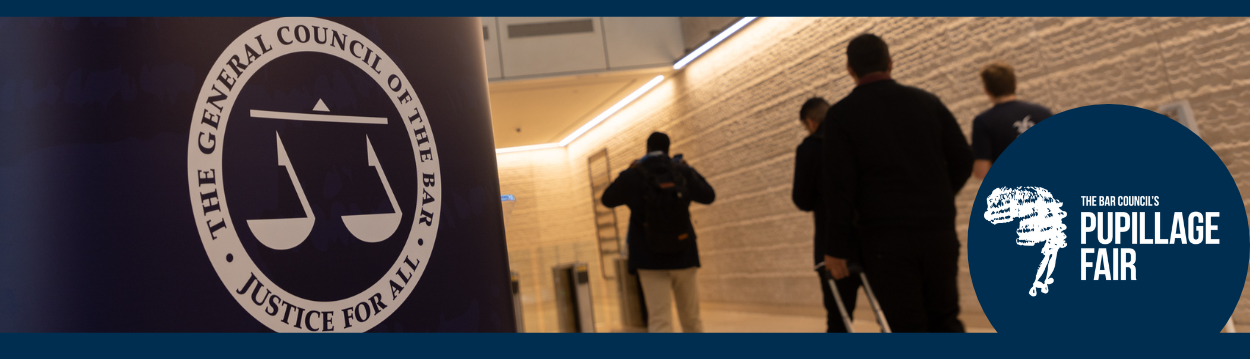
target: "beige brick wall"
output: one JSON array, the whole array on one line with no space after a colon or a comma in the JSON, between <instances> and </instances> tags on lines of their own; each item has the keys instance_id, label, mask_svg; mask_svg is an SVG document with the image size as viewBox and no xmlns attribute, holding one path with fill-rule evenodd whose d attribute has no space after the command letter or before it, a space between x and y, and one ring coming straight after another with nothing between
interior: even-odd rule
<instances>
[{"instance_id":1,"label":"beige brick wall","mask_svg":"<svg viewBox=\"0 0 1250 359\"><path fill-rule=\"evenodd\" d=\"M694 205L692 212L699 232L703 268L700 273L701 297L706 301L813 307L820 305L819 286L810 267L812 217L797 210L789 200L794 148L806 134L796 120L798 106L809 96L822 96L834 102L852 90L853 83L845 74L844 46L849 39L862 32L878 33L892 46L896 80L938 94L957 117L967 135L973 116L990 106L982 91L976 71L990 60L1005 60L1017 66L1020 97L1060 111L1090 104L1115 103L1149 108L1178 99L1189 99L1203 138L1227 164L1247 202L1250 196L1250 18L761 18L566 148L499 155L502 192L519 197L507 234L514 269L522 272L528 331L555 331L550 299L551 264L576 260L591 263L593 278L599 278L586 159L594 152L607 147L615 172L643 153L643 140L652 131L665 131L673 137L673 153L682 153L717 188L718 200L711 206ZM615 284L596 279L595 290L599 331L616 327ZM965 320L985 322L968 274L966 255L961 260L960 287ZM965 239L970 207L980 182L973 179L957 197L959 233ZM1250 324L1250 292L1244 292L1234 319ZM617 211L624 235L628 209Z\"/></svg>"}]
</instances>

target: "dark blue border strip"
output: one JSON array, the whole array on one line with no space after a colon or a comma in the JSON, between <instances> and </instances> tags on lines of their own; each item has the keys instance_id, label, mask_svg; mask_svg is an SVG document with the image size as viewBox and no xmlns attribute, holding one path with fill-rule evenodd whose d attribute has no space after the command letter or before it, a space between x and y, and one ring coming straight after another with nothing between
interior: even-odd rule
<instances>
[{"instance_id":1,"label":"dark blue border strip","mask_svg":"<svg viewBox=\"0 0 1250 359\"><path fill-rule=\"evenodd\" d=\"M1199 357L1205 354L1242 357L1250 336L1233 334L1167 335L1154 338L1132 337L1116 334L1114 325L1107 325L1107 334L1096 337L1079 337L1057 333L1045 336L1027 336L996 334L412 334L351 334L327 336L296 334L289 335L271 334L0 334L0 343L12 357L96 357L106 353L120 353L128 356L194 358L275 357L428 357L436 358L489 357L501 358L548 357L608 358L715 357L799 358L840 357L854 358L929 357L1057 358L1067 356L1092 357Z\"/></svg>"},{"instance_id":2,"label":"dark blue border strip","mask_svg":"<svg viewBox=\"0 0 1250 359\"><path fill-rule=\"evenodd\" d=\"M985 0L955 1L896 0L892 1L726 1L670 1L648 0L612 1L557 0L553 1L419 1L375 0L359 2L319 0L243 1L175 1L163 0L107 1L68 0L55 2L10 1L0 11L0 16L940 16L1250 16L1250 2L1200 0L1183 2L1151 0L1080 1L1072 0L1042 1L991 1Z\"/></svg>"}]
</instances>

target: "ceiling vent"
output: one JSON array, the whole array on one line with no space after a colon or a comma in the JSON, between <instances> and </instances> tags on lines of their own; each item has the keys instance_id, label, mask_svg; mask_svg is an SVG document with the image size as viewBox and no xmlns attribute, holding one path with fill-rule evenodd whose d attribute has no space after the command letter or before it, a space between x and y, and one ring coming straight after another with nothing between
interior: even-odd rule
<instances>
[{"instance_id":1,"label":"ceiling vent","mask_svg":"<svg viewBox=\"0 0 1250 359\"><path fill-rule=\"evenodd\" d=\"M575 20L539 23L519 24L508 25L508 37L513 39L518 38L579 33L594 33L593 21L590 19Z\"/></svg>"}]
</instances>

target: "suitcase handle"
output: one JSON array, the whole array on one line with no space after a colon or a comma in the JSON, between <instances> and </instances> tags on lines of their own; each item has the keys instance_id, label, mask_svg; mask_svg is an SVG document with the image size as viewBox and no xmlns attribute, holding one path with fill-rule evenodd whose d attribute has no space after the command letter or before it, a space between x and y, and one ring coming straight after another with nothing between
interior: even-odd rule
<instances>
[{"instance_id":1,"label":"suitcase handle","mask_svg":"<svg viewBox=\"0 0 1250 359\"><path fill-rule=\"evenodd\" d=\"M834 298L845 328L848 333L852 333L854 332L848 311L841 296L841 294L832 276L825 272L825 265L823 261L822 263L817 264L815 269L819 272L822 272L821 275L828 283L831 293Z\"/></svg>"},{"instance_id":2,"label":"suitcase handle","mask_svg":"<svg viewBox=\"0 0 1250 359\"><path fill-rule=\"evenodd\" d=\"M873 310L878 323L883 333L890 333L892 332L866 275L861 266L857 264L853 264L847 267L853 273L858 273L861 279L866 295ZM839 291L833 278L826 273L822 273L822 277L826 278L848 332L853 332L847 310L844 304ZM815 270L820 271L825 271L825 262L820 262L815 266Z\"/></svg>"}]
</instances>

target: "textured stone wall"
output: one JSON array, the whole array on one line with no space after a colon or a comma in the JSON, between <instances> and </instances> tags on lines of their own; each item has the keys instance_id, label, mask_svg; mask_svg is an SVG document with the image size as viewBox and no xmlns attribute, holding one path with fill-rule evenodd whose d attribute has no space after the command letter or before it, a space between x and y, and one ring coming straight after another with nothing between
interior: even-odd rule
<instances>
[{"instance_id":1,"label":"textured stone wall","mask_svg":"<svg viewBox=\"0 0 1250 359\"><path fill-rule=\"evenodd\" d=\"M1113 103L1156 109L1160 104L1188 98L1202 137L1228 165L1246 201L1250 201L1250 18L761 18L566 148L499 155L502 191L519 197L508 234L514 269L521 271L531 298L526 303L527 329L554 331L550 306L550 262L577 260L591 263L600 331L616 327L615 283L600 279L586 161L592 153L607 147L614 173L642 154L645 137L652 131L665 131L673 137L673 153L682 153L717 188L718 200L710 206L696 205L691 209L700 235L702 266L699 278L704 301L807 307L820 306L820 288L810 265L812 219L790 203L794 148L806 134L797 121L798 107L808 97L821 96L835 102L854 87L845 70L844 45L864 31L879 34L891 45L897 81L933 92L954 112L967 136L974 116L989 107L976 72L991 60L1005 60L1017 67L1019 97L1060 111L1090 104ZM964 319L973 324L986 323L968 273L965 251L959 279ZM973 178L958 196L957 228L965 241L970 208L980 182ZM1244 293L1234 319L1250 325L1250 292ZM617 209L621 234L625 234L628 209Z\"/></svg>"}]
</instances>

